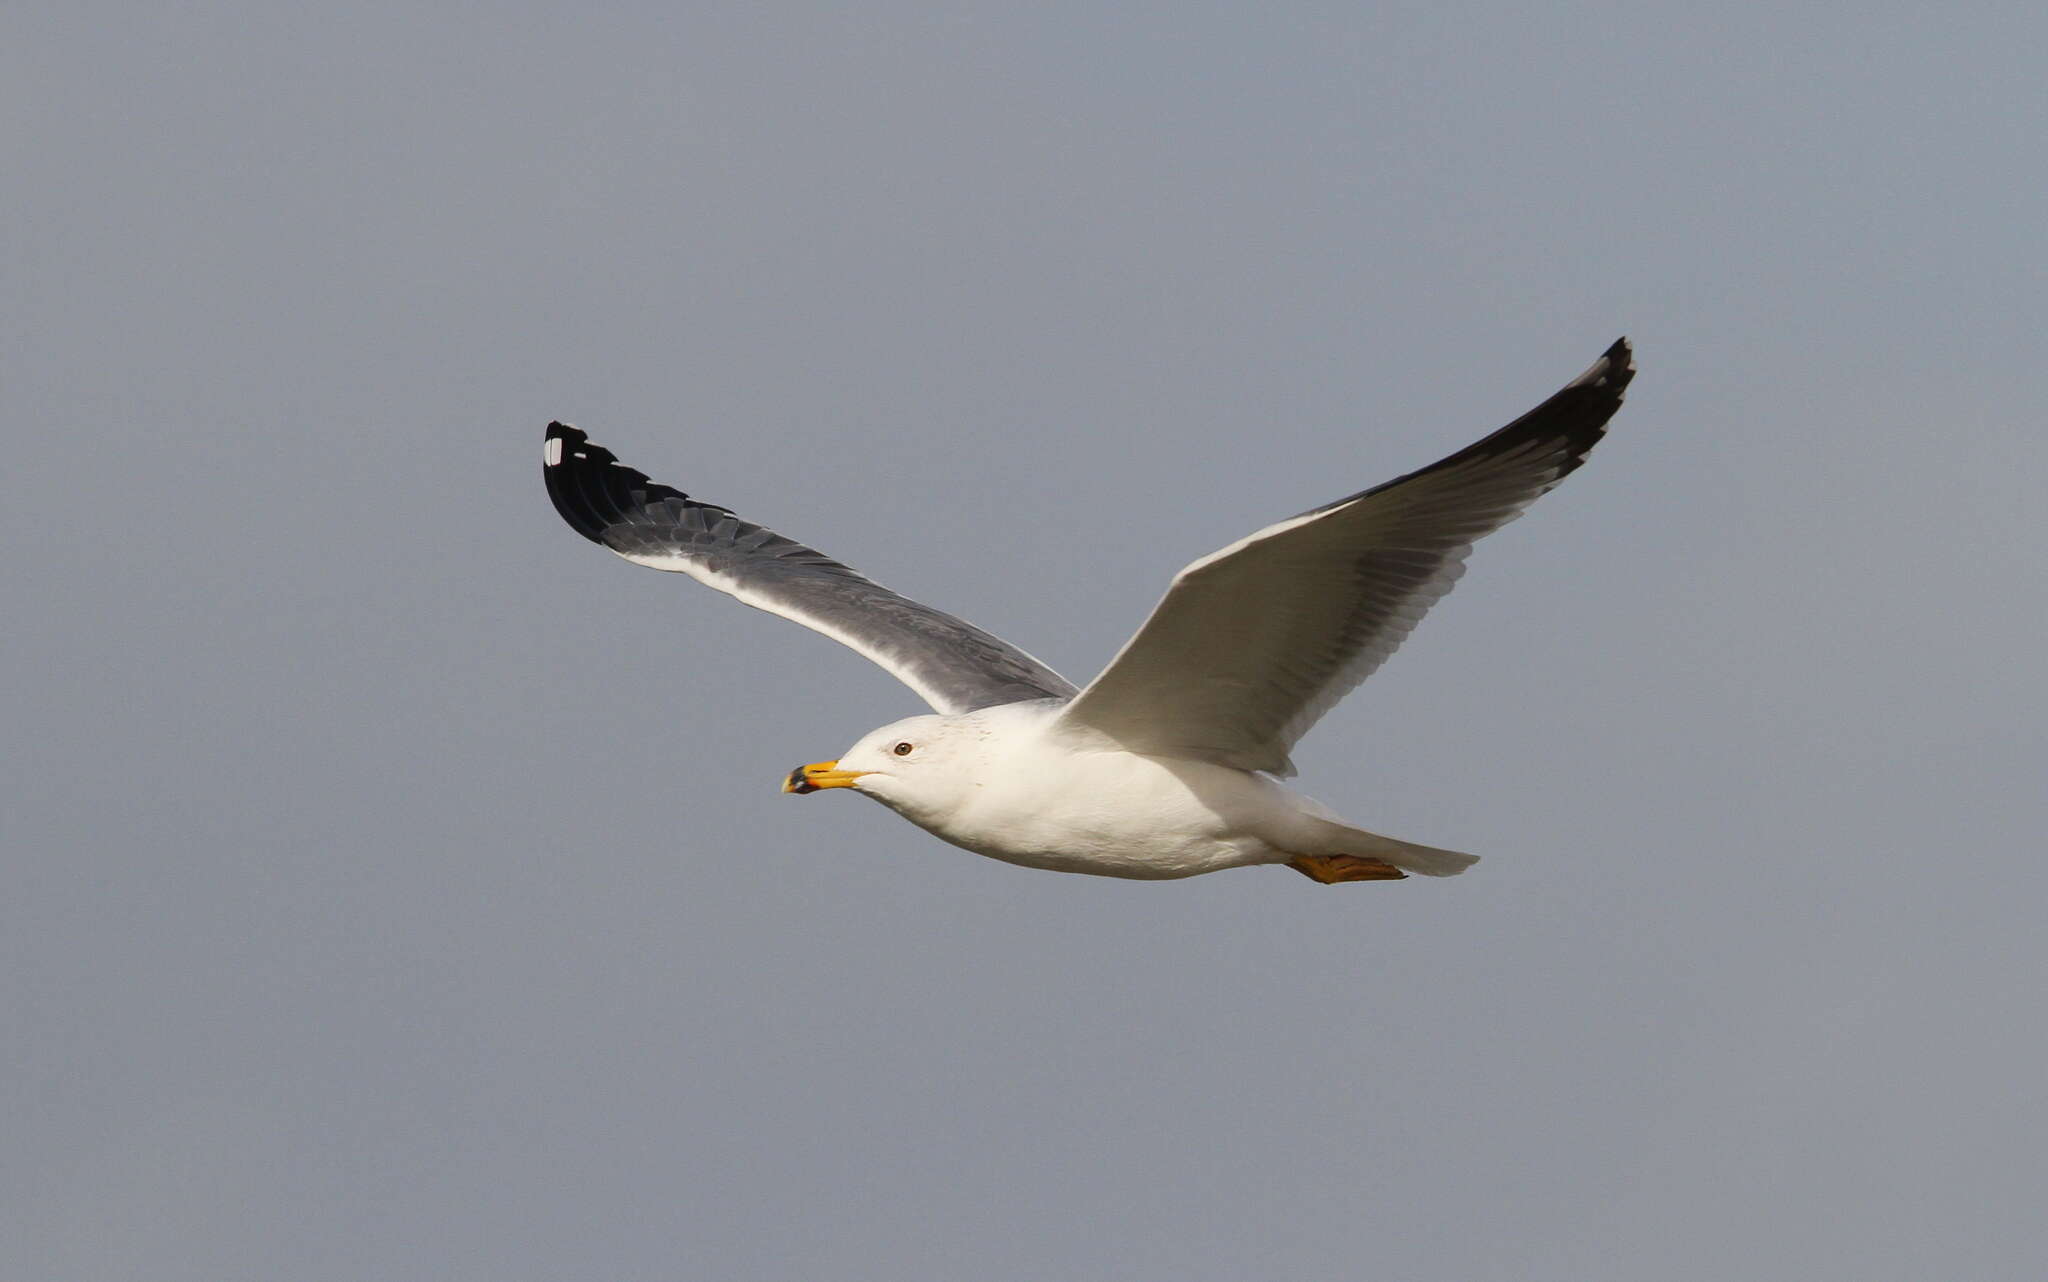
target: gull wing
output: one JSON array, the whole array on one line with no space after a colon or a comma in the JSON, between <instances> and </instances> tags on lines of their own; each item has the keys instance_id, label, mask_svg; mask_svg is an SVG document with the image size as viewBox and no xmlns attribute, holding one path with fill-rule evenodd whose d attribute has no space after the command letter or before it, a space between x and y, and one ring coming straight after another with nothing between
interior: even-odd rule
<instances>
[{"instance_id":1,"label":"gull wing","mask_svg":"<svg viewBox=\"0 0 2048 1282\"><path fill-rule=\"evenodd\" d=\"M736 516L729 509L697 500L626 466L576 428L559 422L549 425L544 444L544 479L554 506L573 529L637 565L684 574L755 607L802 624L853 649L896 676L941 713L956 713L1006 703L1073 695L1074 686L1028 654L959 619L899 595L824 554Z\"/></svg>"},{"instance_id":2,"label":"gull wing","mask_svg":"<svg viewBox=\"0 0 2048 1282\"><path fill-rule=\"evenodd\" d=\"M1473 541L1504 525L1581 464L1618 408L1634 371L1628 342L1622 338L1576 380L1520 419L1434 465L1256 532L1182 570L1152 614L1103 672L1060 712L1059 727L1104 735L1128 750L1287 775L1293 773L1287 753L1303 733L1392 654L1427 610L1455 584Z\"/></svg>"}]
</instances>

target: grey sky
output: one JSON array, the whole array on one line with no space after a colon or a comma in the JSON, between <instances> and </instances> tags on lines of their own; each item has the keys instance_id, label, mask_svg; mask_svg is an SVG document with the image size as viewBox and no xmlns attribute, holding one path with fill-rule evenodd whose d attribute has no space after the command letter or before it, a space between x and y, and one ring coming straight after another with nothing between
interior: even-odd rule
<instances>
[{"instance_id":1,"label":"grey sky","mask_svg":"<svg viewBox=\"0 0 2048 1282\"><path fill-rule=\"evenodd\" d=\"M0 1276L38 1280L185 1279L1900 1279L2032 1277L2042 1260L2043 706L2044 115L2035 6L1875 6L1760 21L1751 5L768 5L9 5L0 16L10 473L1 998L6 1034ZM1537 402L1625 332L1643 372L1592 463L1495 539L1403 652L1300 746L1304 786L1364 826L1485 857L1456 881L1325 887L1274 869L1147 885L1029 872L953 851L857 797L778 797L779 776L920 705L857 656L680 580L619 565L560 524L538 478L542 425L569 418L634 464L996 631L1085 682L1181 566L1259 525L1436 459Z\"/></svg>"}]
</instances>

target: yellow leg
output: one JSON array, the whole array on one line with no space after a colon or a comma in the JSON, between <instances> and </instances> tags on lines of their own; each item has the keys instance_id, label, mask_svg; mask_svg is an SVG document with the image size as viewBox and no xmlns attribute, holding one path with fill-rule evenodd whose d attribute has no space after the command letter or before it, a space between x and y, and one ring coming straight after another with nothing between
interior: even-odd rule
<instances>
[{"instance_id":1,"label":"yellow leg","mask_svg":"<svg viewBox=\"0 0 2048 1282\"><path fill-rule=\"evenodd\" d=\"M1358 881L1371 881L1403 879L1408 875L1390 864L1374 859L1343 855L1303 855L1289 861L1288 866L1323 884Z\"/></svg>"}]
</instances>

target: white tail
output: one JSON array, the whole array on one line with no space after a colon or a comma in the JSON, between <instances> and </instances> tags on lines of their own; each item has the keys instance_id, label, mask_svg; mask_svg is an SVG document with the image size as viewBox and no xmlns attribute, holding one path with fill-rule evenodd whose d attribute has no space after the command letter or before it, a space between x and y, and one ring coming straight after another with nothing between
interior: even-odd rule
<instances>
[{"instance_id":1,"label":"white tail","mask_svg":"<svg viewBox=\"0 0 2048 1282\"><path fill-rule=\"evenodd\" d=\"M1317 853L1340 854L1377 859L1413 874L1436 877L1445 877L1459 874L1478 861L1478 856L1411 843L1331 821L1321 821L1327 845Z\"/></svg>"}]
</instances>

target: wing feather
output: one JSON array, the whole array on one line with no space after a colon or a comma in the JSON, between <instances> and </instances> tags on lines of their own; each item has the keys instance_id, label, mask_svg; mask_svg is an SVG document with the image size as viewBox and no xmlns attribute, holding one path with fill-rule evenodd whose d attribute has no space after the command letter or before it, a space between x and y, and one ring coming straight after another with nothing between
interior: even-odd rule
<instances>
[{"instance_id":1,"label":"wing feather","mask_svg":"<svg viewBox=\"0 0 2048 1282\"><path fill-rule=\"evenodd\" d=\"M1074 686L1025 652L957 618L901 596L818 551L737 516L727 508L698 500L624 465L574 426L552 423L544 442L544 479L556 509L576 532L638 565L688 575L747 604L804 625L857 651L897 677L943 714L1013 702L1072 696Z\"/></svg>"},{"instance_id":2,"label":"wing feather","mask_svg":"<svg viewBox=\"0 0 2048 1282\"><path fill-rule=\"evenodd\" d=\"M1582 463L1602 435L1634 373L1629 345L1623 338L1580 377L1536 408L1484 439L1426 468L1263 529L1181 570L1151 616L1099 676L1062 711L1060 726L1105 735L1130 751L1209 761L1242 769L1291 775L1290 748L1319 718L1389 657L1433 604L1452 589L1473 542L1510 521Z\"/></svg>"}]
</instances>

